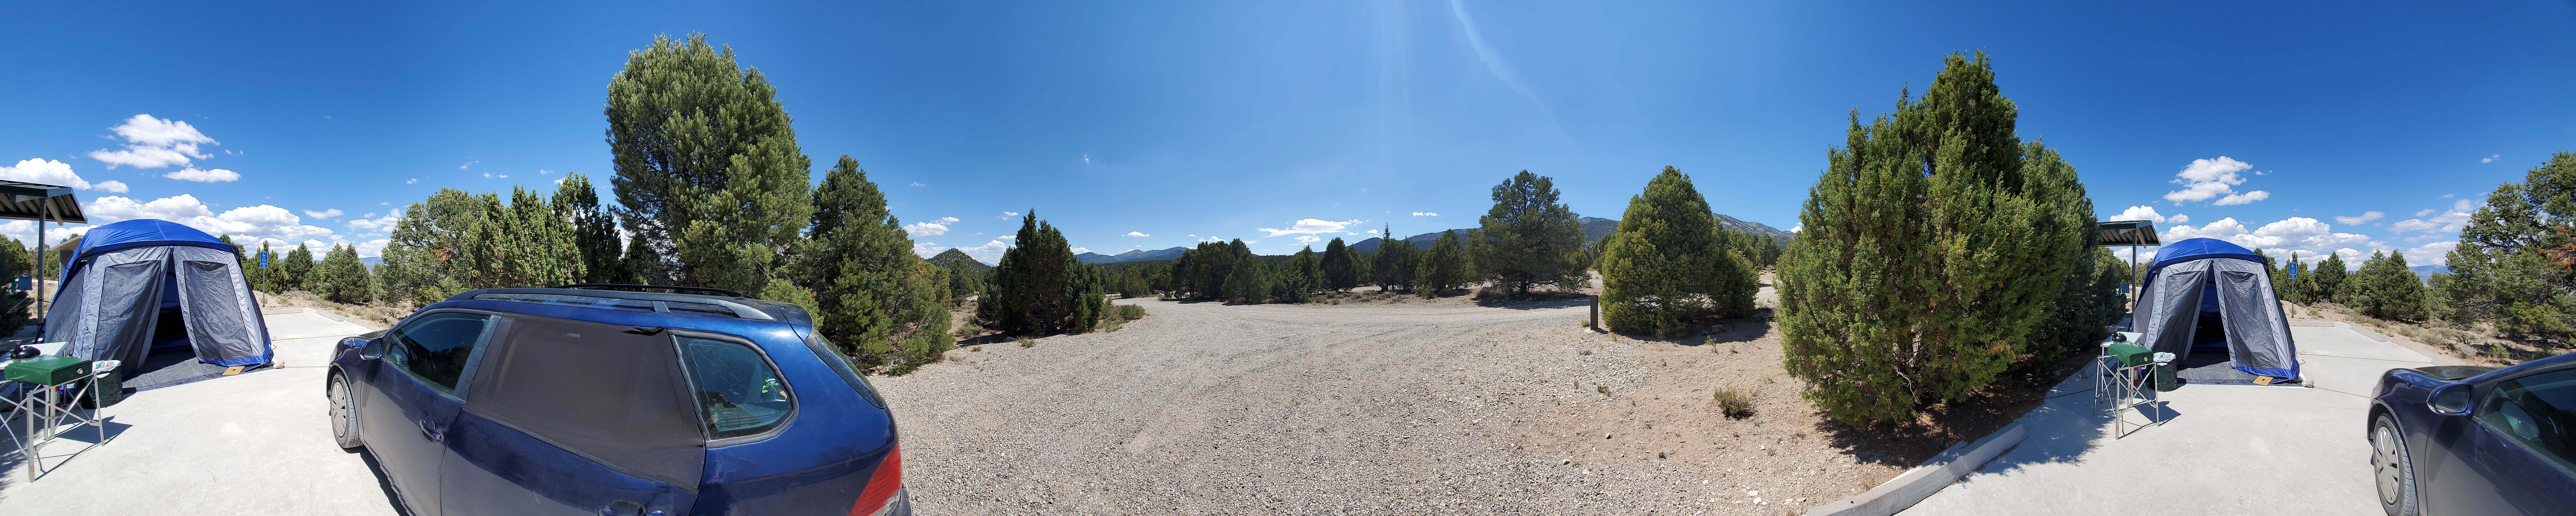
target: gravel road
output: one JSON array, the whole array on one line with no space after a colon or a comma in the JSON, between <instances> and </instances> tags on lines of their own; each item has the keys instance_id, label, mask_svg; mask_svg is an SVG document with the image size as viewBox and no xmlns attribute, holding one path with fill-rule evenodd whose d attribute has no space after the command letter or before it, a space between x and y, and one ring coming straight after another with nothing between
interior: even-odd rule
<instances>
[{"instance_id":1,"label":"gravel road","mask_svg":"<svg viewBox=\"0 0 2576 516\"><path fill-rule=\"evenodd\" d=\"M1041 338L1029 349L1012 342L950 352L951 359L906 376L873 378L892 403L903 435L907 481L923 514L1252 514L1677 513L1776 514L1848 495L1888 475L1817 443L1791 440L1794 421L1773 421L1772 434L1748 435L1759 423L1725 420L1701 403L1677 402L1703 375L1658 374L1669 353L1693 353L1691 361L1735 357L1777 365L1777 355L1711 355L1666 343L1610 338L1581 328L1587 309L1578 301L1489 308L1455 300L1291 305L1230 305L1130 299L1151 314L1116 332ZM1661 393L1646 405L1665 428L1628 432L1647 393Z\"/></svg>"}]
</instances>

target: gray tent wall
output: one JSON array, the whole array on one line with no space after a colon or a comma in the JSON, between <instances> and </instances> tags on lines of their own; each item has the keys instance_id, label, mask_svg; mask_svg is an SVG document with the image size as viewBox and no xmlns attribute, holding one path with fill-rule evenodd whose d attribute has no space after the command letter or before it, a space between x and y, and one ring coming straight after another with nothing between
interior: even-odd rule
<instances>
[{"instance_id":1,"label":"gray tent wall","mask_svg":"<svg viewBox=\"0 0 2576 516\"><path fill-rule=\"evenodd\" d=\"M192 347L199 361L220 366L251 365L269 363L273 354L262 316L233 254L221 250L188 246L151 246L119 250L82 258L65 281L48 317L70 323L49 325L44 339L68 343L66 355L94 360L121 360L138 365L148 356L165 293L162 289L174 286Z\"/></svg>"},{"instance_id":2,"label":"gray tent wall","mask_svg":"<svg viewBox=\"0 0 2576 516\"><path fill-rule=\"evenodd\" d=\"M2277 302L2266 266L2251 261L2231 258L2211 258L2172 264L2161 269L2144 291L2133 319L2141 334L2140 342L2159 352L2173 353L2178 361L2190 355L2206 288L2213 284L2233 368L2250 374L2294 379L2298 373L2295 345L2290 335L2287 318Z\"/></svg>"}]
</instances>

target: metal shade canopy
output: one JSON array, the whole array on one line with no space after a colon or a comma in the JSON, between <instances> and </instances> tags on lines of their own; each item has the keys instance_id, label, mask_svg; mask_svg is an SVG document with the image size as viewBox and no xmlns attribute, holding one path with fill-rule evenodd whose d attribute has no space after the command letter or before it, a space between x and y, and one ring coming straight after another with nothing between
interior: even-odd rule
<instances>
[{"instance_id":1,"label":"metal shade canopy","mask_svg":"<svg viewBox=\"0 0 2576 516\"><path fill-rule=\"evenodd\" d=\"M2151 221L2112 221L2096 223L2099 237L2098 246L2106 247L2125 246L2161 246L2156 231Z\"/></svg>"},{"instance_id":2,"label":"metal shade canopy","mask_svg":"<svg viewBox=\"0 0 2576 516\"><path fill-rule=\"evenodd\" d=\"M16 181L0 180L0 219L39 220L67 223L88 223L75 197L73 188Z\"/></svg>"}]
</instances>

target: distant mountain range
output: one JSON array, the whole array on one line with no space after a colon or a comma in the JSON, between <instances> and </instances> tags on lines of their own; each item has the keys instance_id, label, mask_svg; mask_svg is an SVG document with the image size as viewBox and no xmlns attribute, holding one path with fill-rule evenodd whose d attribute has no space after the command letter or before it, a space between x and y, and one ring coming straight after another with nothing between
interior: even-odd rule
<instances>
[{"instance_id":1,"label":"distant mountain range","mask_svg":"<svg viewBox=\"0 0 2576 516\"><path fill-rule=\"evenodd\" d=\"M1103 255L1090 252L1085 252L1074 256L1079 262L1090 264L1113 263L1140 261L1169 260L1175 259L1188 249L1183 246L1158 250L1131 250L1114 255Z\"/></svg>"},{"instance_id":2,"label":"distant mountain range","mask_svg":"<svg viewBox=\"0 0 2576 516\"><path fill-rule=\"evenodd\" d=\"M2451 272L2446 265L2425 265L2410 267L2409 270L2415 273L2421 279L2429 281L2429 276L2436 273L2442 273L2446 274Z\"/></svg>"},{"instance_id":3,"label":"distant mountain range","mask_svg":"<svg viewBox=\"0 0 2576 516\"><path fill-rule=\"evenodd\" d=\"M1726 227L1768 237L1777 242L1784 242L1795 234L1759 223L1746 221L1720 214L1716 218ZM1582 226L1586 245L1596 244L1603 238L1616 231L1619 221L1595 217L1581 217L1577 220ZM1415 235L1404 239L1418 248L1427 248L1434 244L1441 234L1451 231L1459 232L1462 238L1471 227ZM1370 238L1351 245L1357 252L1374 252L1384 241L1379 238Z\"/></svg>"}]
</instances>

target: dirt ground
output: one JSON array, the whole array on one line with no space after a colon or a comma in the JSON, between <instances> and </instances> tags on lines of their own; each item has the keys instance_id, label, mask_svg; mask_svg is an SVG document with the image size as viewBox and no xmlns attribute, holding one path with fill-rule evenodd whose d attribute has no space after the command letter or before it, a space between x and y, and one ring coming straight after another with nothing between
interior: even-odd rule
<instances>
[{"instance_id":1,"label":"dirt ground","mask_svg":"<svg viewBox=\"0 0 2576 516\"><path fill-rule=\"evenodd\" d=\"M1129 299L1150 314L1116 331L965 348L908 376L872 378L891 401L904 436L907 482L924 513L1126 514L1437 513L1782 514L1840 499L1901 473L1908 459L1871 448L1885 444L1836 439L1780 369L1779 334L1765 321L1741 321L1684 343L1613 337L1582 328L1588 309L1581 299L1486 305L1456 296L1438 300L1377 298L1293 305L1233 305ZM1752 393L1754 414L1739 420L1723 416L1709 397L1716 387Z\"/></svg>"}]
</instances>

